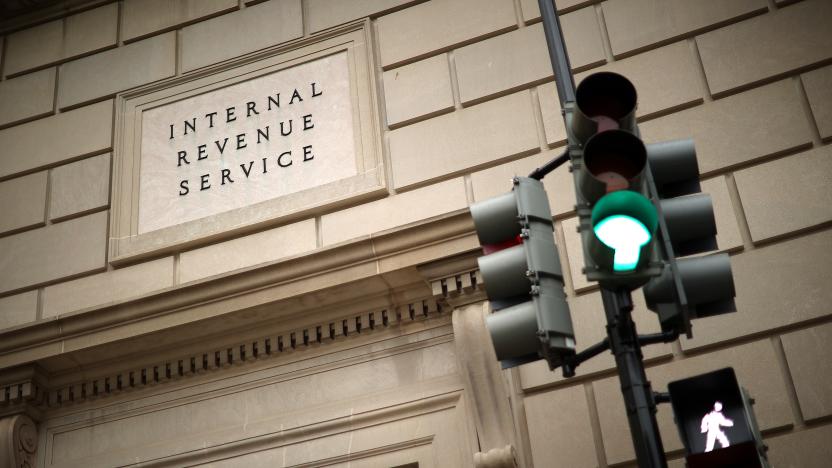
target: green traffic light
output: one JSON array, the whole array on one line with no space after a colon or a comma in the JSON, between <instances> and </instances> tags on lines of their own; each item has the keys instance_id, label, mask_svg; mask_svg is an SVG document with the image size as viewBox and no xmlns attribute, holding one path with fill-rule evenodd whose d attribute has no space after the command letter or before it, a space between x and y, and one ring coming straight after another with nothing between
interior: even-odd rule
<instances>
[{"instance_id":1,"label":"green traffic light","mask_svg":"<svg viewBox=\"0 0 832 468\"><path fill-rule=\"evenodd\" d=\"M652 203L644 196L636 192L627 190L608 193L598 201L592 211L593 230L597 238L605 245L614 251L613 262L613 271L625 273L635 270L640 263L642 247L651 241L658 224L658 219L656 210Z\"/></svg>"},{"instance_id":2,"label":"green traffic light","mask_svg":"<svg viewBox=\"0 0 832 468\"><path fill-rule=\"evenodd\" d=\"M594 227L594 231L599 240L609 247L615 250L613 270L619 272L623 272L635 270L639 260L641 247L651 240L652 235L643 224L634 218L624 215L614 215L604 219Z\"/></svg>"}]
</instances>

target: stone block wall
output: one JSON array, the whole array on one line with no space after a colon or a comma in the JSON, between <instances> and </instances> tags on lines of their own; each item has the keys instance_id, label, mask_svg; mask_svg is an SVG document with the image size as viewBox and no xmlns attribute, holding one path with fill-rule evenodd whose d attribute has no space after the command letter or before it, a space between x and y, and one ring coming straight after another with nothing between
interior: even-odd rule
<instances>
[{"instance_id":1,"label":"stone block wall","mask_svg":"<svg viewBox=\"0 0 832 468\"><path fill-rule=\"evenodd\" d=\"M0 23L0 337L44 321L185 287L193 282L222 276L419 223L430 229L431 221L508 190L511 175L523 175L562 152L565 136L536 0L178 0L124 0L84 2ZM629 76L639 90L639 125L647 142L683 137L695 138L704 189L714 197L720 248L730 253L737 287L737 313L694 322L694 338L647 349L648 376L659 389L672 379L730 365L757 400L757 415L770 447L773 466L822 467L832 456L832 365L826 357L832 350L832 153L832 4L829 0L556 0L577 81L593 71L610 70ZM335 26L369 17L388 192L382 197L275 226L116 268L107 261L116 93L157 81L200 72L223 61L324 32ZM578 377L567 380L538 363L511 370L525 435L524 449L536 467L634 466L634 457L611 358L605 356L578 368ZM580 349L603 337L601 303L597 288L583 277L571 178L563 167L545 179L556 220L556 232ZM668 406L658 412L666 449L677 459L682 451ZM636 293L640 329L653 332L659 327ZM470 241L448 255L472 249Z\"/></svg>"}]
</instances>

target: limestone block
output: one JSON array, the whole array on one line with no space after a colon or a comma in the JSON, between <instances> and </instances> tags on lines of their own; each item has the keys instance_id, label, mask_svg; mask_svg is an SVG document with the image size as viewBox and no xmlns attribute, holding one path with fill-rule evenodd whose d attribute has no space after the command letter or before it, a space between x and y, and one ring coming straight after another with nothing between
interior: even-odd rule
<instances>
[{"instance_id":1,"label":"limestone block","mask_svg":"<svg viewBox=\"0 0 832 468\"><path fill-rule=\"evenodd\" d=\"M809 144L811 140L811 133L794 83L790 79L768 85L646 122L639 125L643 138L647 143L678 138L693 138L696 145L700 173L705 176L735 165Z\"/></svg>"},{"instance_id":2,"label":"limestone block","mask_svg":"<svg viewBox=\"0 0 832 468\"><path fill-rule=\"evenodd\" d=\"M657 44L693 34L698 31L717 27L722 23L736 20L752 13L767 9L767 0L736 0L728 2L717 0L709 0L692 2L688 0L624 0L603 3L602 6L613 53L616 57L634 52Z\"/></svg>"},{"instance_id":3,"label":"limestone block","mask_svg":"<svg viewBox=\"0 0 832 468\"><path fill-rule=\"evenodd\" d=\"M105 265L107 223L107 212L102 212L6 237L0 239L0 251L5 252L0 258L0 292L5 292L50 281L77 274L103 269Z\"/></svg>"},{"instance_id":4,"label":"limestone block","mask_svg":"<svg viewBox=\"0 0 832 468\"><path fill-rule=\"evenodd\" d=\"M4 74L9 75L103 49L116 45L118 4L112 3L104 6L69 16L65 20L57 20L13 33L9 36Z\"/></svg>"},{"instance_id":5,"label":"limestone block","mask_svg":"<svg viewBox=\"0 0 832 468\"><path fill-rule=\"evenodd\" d=\"M29 291L19 294L0 298L0 330L16 326L36 320L38 295L38 291Z\"/></svg>"},{"instance_id":6,"label":"limestone block","mask_svg":"<svg viewBox=\"0 0 832 468\"><path fill-rule=\"evenodd\" d=\"M706 180L701 183L701 192L710 195L713 203L717 232L717 242L719 250L727 250L736 248L742 246L743 242L739 230L733 204L731 200L726 182L723 176L719 176Z\"/></svg>"},{"instance_id":7,"label":"limestone block","mask_svg":"<svg viewBox=\"0 0 832 468\"><path fill-rule=\"evenodd\" d=\"M7 38L4 67L3 72L6 76L19 73L26 70L58 61L62 58L63 20L56 20L10 34Z\"/></svg>"},{"instance_id":8,"label":"limestone block","mask_svg":"<svg viewBox=\"0 0 832 468\"><path fill-rule=\"evenodd\" d=\"M389 135L393 177L397 189L490 163L529 151L539 147L531 100L528 92L524 91L392 131Z\"/></svg>"},{"instance_id":9,"label":"limestone block","mask_svg":"<svg viewBox=\"0 0 832 468\"><path fill-rule=\"evenodd\" d=\"M560 16L563 35L568 48L568 53L572 69L581 69L604 63L607 59L603 48L601 34L596 12L594 7L588 7Z\"/></svg>"},{"instance_id":10,"label":"limestone block","mask_svg":"<svg viewBox=\"0 0 832 468\"><path fill-rule=\"evenodd\" d=\"M110 154L108 153L58 167L52 170L51 179L50 216L53 220L107 206L109 198L110 164Z\"/></svg>"},{"instance_id":11,"label":"limestone block","mask_svg":"<svg viewBox=\"0 0 832 468\"><path fill-rule=\"evenodd\" d=\"M553 461L557 460L557 466L576 468L593 468L598 466L595 447L590 423L588 405L583 385L575 385L567 388L538 393L528 396L523 400L528 428L534 466L552 466Z\"/></svg>"},{"instance_id":12,"label":"limestone block","mask_svg":"<svg viewBox=\"0 0 832 468\"><path fill-rule=\"evenodd\" d=\"M237 8L238 2L235 0L128 0L123 3L122 38L126 41L132 40L185 23L201 19Z\"/></svg>"},{"instance_id":13,"label":"limestone block","mask_svg":"<svg viewBox=\"0 0 832 468\"><path fill-rule=\"evenodd\" d=\"M537 89L538 98L540 103L546 141L550 146L565 142L567 137L560 102L555 83L551 82L540 86Z\"/></svg>"},{"instance_id":14,"label":"limestone block","mask_svg":"<svg viewBox=\"0 0 832 468\"><path fill-rule=\"evenodd\" d=\"M825 468L832 457L832 446L829 442L832 438L832 426L828 425L810 428L770 438L765 438L765 443L769 446L768 457L771 466L781 468Z\"/></svg>"},{"instance_id":15,"label":"limestone block","mask_svg":"<svg viewBox=\"0 0 832 468\"><path fill-rule=\"evenodd\" d=\"M582 69L606 62L606 57L602 43L600 28L595 10L592 6L575 11L577 7L585 5L595 0L562 0L556 2L563 34L567 47L571 68L576 69ZM539 41L529 45L537 55L542 51L545 55L532 65L527 66L542 67L548 67L547 77L552 75L551 63L549 58L545 40L541 34ZM522 0L521 5L525 22L540 18L537 0ZM534 30L542 31L542 24L529 26Z\"/></svg>"},{"instance_id":16,"label":"limestone block","mask_svg":"<svg viewBox=\"0 0 832 468\"><path fill-rule=\"evenodd\" d=\"M391 68L406 60L434 54L452 47L458 44L476 40L481 37L516 28L516 21L513 3L502 0L439 0L424 3L384 16L377 21L377 27L381 64L386 68Z\"/></svg>"},{"instance_id":17,"label":"limestone block","mask_svg":"<svg viewBox=\"0 0 832 468\"><path fill-rule=\"evenodd\" d=\"M64 43L63 48L63 57L67 58L91 52L116 45L117 39L118 17L118 3L111 3L101 7L70 16L66 18Z\"/></svg>"},{"instance_id":18,"label":"limestone block","mask_svg":"<svg viewBox=\"0 0 832 468\"><path fill-rule=\"evenodd\" d=\"M804 88L807 95L814 119L819 131L821 138L826 139L832 137L832 65L803 74L802 77Z\"/></svg>"},{"instance_id":19,"label":"limestone block","mask_svg":"<svg viewBox=\"0 0 832 468\"><path fill-rule=\"evenodd\" d=\"M829 32L829 25L832 20L832 4L827 0L807 0L791 7L785 8L704 34L696 38L697 43L711 93L715 95L776 76L832 58L832 36ZM719 2L725 5L749 2Z\"/></svg>"},{"instance_id":20,"label":"limestone block","mask_svg":"<svg viewBox=\"0 0 832 468\"><path fill-rule=\"evenodd\" d=\"M55 68L49 68L41 71L31 73L0 82L0 127L9 124L22 120L37 117L51 113L53 109L55 82Z\"/></svg>"},{"instance_id":21,"label":"limestone block","mask_svg":"<svg viewBox=\"0 0 832 468\"><path fill-rule=\"evenodd\" d=\"M325 215L321 217L323 245L329 245L393 228L465 208L467 204L464 183L460 177L421 188Z\"/></svg>"},{"instance_id":22,"label":"limestone block","mask_svg":"<svg viewBox=\"0 0 832 468\"><path fill-rule=\"evenodd\" d=\"M520 0L520 4L524 21L527 23L536 20L540 18L540 13L538 0ZM572 11L576 9L596 2L596 0L555 0L555 6L558 13L564 13L568 11Z\"/></svg>"},{"instance_id":23,"label":"limestone block","mask_svg":"<svg viewBox=\"0 0 832 468\"><path fill-rule=\"evenodd\" d=\"M288 41L302 36L303 32L300 0L273 0L188 26L181 30L181 60L183 71L188 71ZM218 34L217 31L245 31L245 34Z\"/></svg>"},{"instance_id":24,"label":"limestone block","mask_svg":"<svg viewBox=\"0 0 832 468\"><path fill-rule=\"evenodd\" d=\"M113 101L105 101L0 131L0 148L3 148L3 158L0 158L0 177L6 177L17 173L55 164L64 160L107 149L111 146L113 110Z\"/></svg>"},{"instance_id":25,"label":"limestone block","mask_svg":"<svg viewBox=\"0 0 832 468\"><path fill-rule=\"evenodd\" d=\"M418 0L355 0L347 2L340 0L308 0L306 7L306 13L310 30L313 33L363 17L382 15L392 10L397 10L420 1Z\"/></svg>"},{"instance_id":26,"label":"limestone block","mask_svg":"<svg viewBox=\"0 0 832 468\"><path fill-rule=\"evenodd\" d=\"M564 234L565 242L565 253L568 260L568 266L572 282L573 291L580 292L594 286L598 283L587 281L586 277L582 271L584 265L584 258L581 237L577 230L579 224L577 217L574 217L565 219L560 223Z\"/></svg>"},{"instance_id":27,"label":"limestone block","mask_svg":"<svg viewBox=\"0 0 832 468\"><path fill-rule=\"evenodd\" d=\"M454 52L460 96L463 105L494 94L521 88L551 76L552 71L541 23L532 26L513 31L460 48Z\"/></svg>"},{"instance_id":28,"label":"limestone block","mask_svg":"<svg viewBox=\"0 0 832 468\"><path fill-rule=\"evenodd\" d=\"M684 40L663 47L620 60L615 61L596 69L576 75L575 80L578 85L588 74L604 71L614 72L626 76L634 85L638 93L637 117L647 117L702 101L702 91L699 75L692 51Z\"/></svg>"},{"instance_id":29,"label":"limestone block","mask_svg":"<svg viewBox=\"0 0 832 468\"><path fill-rule=\"evenodd\" d=\"M748 251L732 256L731 260L736 291L737 312L701 319L693 322L694 339L681 341L683 349L688 350L748 335L808 321L829 315L830 309L824 305L832 301L832 291L828 288L829 266L832 262L832 253L828 247L832 241L832 232L827 230L795 239Z\"/></svg>"},{"instance_id":30,"label":"limestone block","mask_svg":"<svg viewBox=\"0 0 832 468\"><path fill-rule=\"evenodd\" d=\"M185 283L219 274L276 260L316 249L316 231L314 219L310 219L197 249L183 252L180 257L179 281Z\"/></svg>"},{"instance_id":31,"label":"limestone block","mask_svg":"<svg viewBox=\"0 0 832 468\"><path fill-rule=\"evenodd\" d=\"M43 171L37 173L5 181L0 183L0 200L4 200L0 206L0 233L44 224L46 196L47 173Z\"/></svg>"},{"instance_id":32,"label":"limestone block","mask_svg":"<svg viewBox=\"0 0 832 468\"><path fill-rule=\"evenodd\" d=\"M446 54L442 54L383 73L384 93L388 125L392 126L404 124L411 120L425 116L441 113L454 108L448 61Z\"/></svg>"},{"instance_id":33,"label":"limestone block","mask_svg":"<svg viewBox=\"0 0 832 468\"><path fill-rule=\"evenodd\" d=\"M43 317L49 317L61 315L93 306L116 303L164 289L173 285L173 257L164 258L73 280L46 287L43 293Z\"/></svg>"},{"instance_id":34,"label":"limestone block","mask_svg":"<svg viewBox=\"0 0 832 468\"><path fill-rule=\"evenodd\" d=\"M832 188L830 184L832 177L832 147L826 146L780 159L736 172L735 177L738 189L753 241L759 241L832 220Z\"/></svg>"},{"instance_id":35,"label":"limestone block","mask_svg":"<svg viewBox=\"0 0 832 468\"><path fill-rule=\"evenodd\" d=\"M58 101L61 108L78 104L112 94L141 85L172 76L175 72L176 39L174 31L73 61L61 66Z\"/></svg>"},{"instance_id":36,"label":"limestone block","mask_svg":"<svg viewBox=\"0 0 832 468\"><path fill-rule=\"evenodd\" d=\"M474 201L478 202L510 191L512 187L511 179L516 176L525 176L561 154L562 148L543 152L498 166L473 173L471 178L474 195ZM548 197L553 216L560 216L574 211L575 198L574 185L571 174L565 167L561 167L548 175L543 181Z\"/></svg>"},{"instance_id":37,"label":"limestone block","mask_svg":"<svg viewBox=\"0 0 832 468\"><path fill-rule=\"evenodd\" d=\"M802 415L805 420L813 420L832 414L832 393L828 391L832 386L832 362L828 358L832 352L832 324L828 323L782 335L781 339L786 356L790 373L793 380Z\"/></svg>"}]
</instances>

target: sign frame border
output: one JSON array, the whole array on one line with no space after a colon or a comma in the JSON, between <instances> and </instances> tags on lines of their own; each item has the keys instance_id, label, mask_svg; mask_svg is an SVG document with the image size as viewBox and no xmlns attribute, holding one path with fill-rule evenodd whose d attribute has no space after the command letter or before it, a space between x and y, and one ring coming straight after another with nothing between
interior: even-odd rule
<instances>
[{"instance_id":1,"label":"sign frame border","mask_svg":"<svg viewBox=\"0 0 832 468\"><path fill-rule=\"evenodd\" d=\"M109 263L116 265L182 251L312 217L359 202L382 197L388 194L384 163L379 106L379 84L375 74L376 67L369 21L365 19L309 37L295 40L118 94L115 100L115 119L111 197L110 233L108 243ZM142 111L222 88L345 51L348 60L355 141L356 175L330 183L146 233L138 233Z\"/></svg>"}]
</instances>

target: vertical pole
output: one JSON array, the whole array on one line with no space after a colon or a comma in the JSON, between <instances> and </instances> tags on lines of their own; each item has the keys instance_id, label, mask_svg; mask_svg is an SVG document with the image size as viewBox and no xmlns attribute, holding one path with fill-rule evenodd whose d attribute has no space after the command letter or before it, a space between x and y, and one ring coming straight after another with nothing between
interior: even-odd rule
<instances>
[{"instance_id":1,"label":"vertical pole","mask_svg":"<svg viewBox=\"0 0 832 468\"><path fill-rule=\"evenodd\" d=\"M601 292L607 320L607 329L610 347L615 359L637 461L640 468L667 468L663 446L656 419L656 407L650 383L646 377L641 350L635 325L631 316L632 302L629 290L618 291L602 288Z\"/></svg>"},{"instance_id":2,"label":"vertical pole","mask_svg":"<svg viewBox=\"0 0 832 468\"><path fill-rule=\"evenodd\" d=\"M632 301L629 291L618 291L602 288L601 292L607 319L607 329L610 348L615 358L618 373L639 468L666 468L667 465L655 415L656 407L651 387L644 370L643 359L634 322L631 317ZM562 109L567 103L575 102L575 85L558 17L555 10L553 0L538 0L551 62L553 69L557 89Z\"/></svg>"},{"instance_id":3,"label":"vertical pole","mask_svg":"<svg viewBox=\"0 0 832 468\"><path fill-rule=\"evenodd\" d=\"M546 39L553 70L561 107L564 108L566 103L575 101L575 87L570 64L565 45L559 20L555 10L553 0L538 0L540 10L544 28L544 32Z\"/></svg>"}]
</instances>

